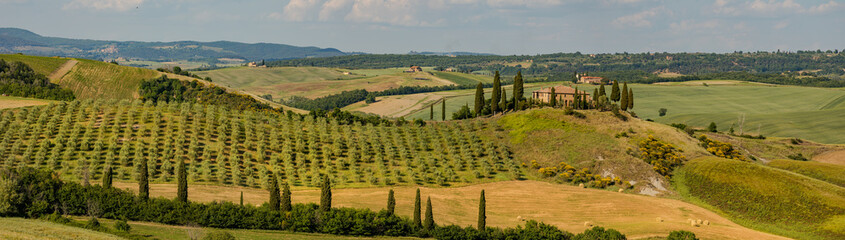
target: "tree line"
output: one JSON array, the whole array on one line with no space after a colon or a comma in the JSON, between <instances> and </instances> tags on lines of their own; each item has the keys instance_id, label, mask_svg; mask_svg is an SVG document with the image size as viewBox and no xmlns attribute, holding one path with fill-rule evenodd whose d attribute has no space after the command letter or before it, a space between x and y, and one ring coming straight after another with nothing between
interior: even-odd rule
<instances>
[{"instance_id":1,"label":"tree line","mask_svg":"<svg viewBox=\"0 0 845 240\"><path fill-rule=\"evenodd\" d=\"M42 74L36 73L31 67L24 63L20 62L16 62L8 63L0 58L0 93L6 94L12 96L27 97L43 99L68 101L76 99L72 90L62 88L57 84L51 83L49 79Z\"/></svg>"},{"instance_id":2,"label":"tree line","mask_svg":"<svg viewBox=\"0 0 845 240\"><path fill-rule=\"evenodd\" d=\"M111 187L107 184L95 185L61 181L52 171L21 167L0 170L0 207L0 216L36 218L59 214L154 222L173 225L195 224L204 227L238 229L259 229L361 236L402 236L433 237L440 239L626 239L625 235L615 230L595 227L576 235L540 222L528 221L524 225L513 228L486 227L486 200L483 190L479 198L478 221L476 227L461 227L456 225L438 226L433 217L433 208L430 197L426 201L425 220L421 215L421 195L417 189L413 219L395 215L395 199L391 189L388 195L386 208L378 212L366 209L332 208L331 183L326 177L321 185L321 204L290 204L290 189L286 183L280 197L278 185L271 184L269 191L271 201L258 206L254 206L227 202L195 203L186 200L187 183L180 184L176 199L159 198L148 198L147 191L138 196L128 191Z\"/></svg>"}]
</instances>

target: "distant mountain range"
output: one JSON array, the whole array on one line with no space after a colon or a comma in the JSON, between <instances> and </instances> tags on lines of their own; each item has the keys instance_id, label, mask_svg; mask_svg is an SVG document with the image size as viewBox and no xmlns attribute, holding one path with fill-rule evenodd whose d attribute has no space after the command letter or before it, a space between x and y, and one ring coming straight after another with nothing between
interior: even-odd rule
<instances>
[{"instance_id":1,"label":"distant mountain range","mask_svg":"<svg viewBox=\"0 0 845 240\"><path fill-rule=\"evenodd\" d=\"M420 55L441 56L495 56L495 54L484 53L466 52L434 52L426 51L420 52L412 51L407 54L410 55Z\"/></svg>"},{"instance_id":2,"label":"distant mountain range","mask_svg":"<svg viewBox=\"0 0 845 240\"><path fill-rule=\"evenodd\" d=\"M317 57L326 57L348 55L337 49L332 48L300 47L282 44L262 43L252 44L226 41L206 42L186 41L166 42L115 41L75 39L43 36L24 29L14 28L0 28L0 53L23 53L29 55L72 57L103 60L122 59L138 61L176 61L183 60L214 63L220 59L227 60L239 59L245 61L278 60Z\"/></svg>"}]
</instances>

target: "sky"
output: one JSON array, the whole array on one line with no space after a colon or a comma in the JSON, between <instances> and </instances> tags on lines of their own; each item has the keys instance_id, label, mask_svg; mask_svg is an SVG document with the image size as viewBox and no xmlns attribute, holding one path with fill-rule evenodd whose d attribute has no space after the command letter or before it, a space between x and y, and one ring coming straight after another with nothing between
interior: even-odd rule
<instances>
[{"instance_id":1,"label":"sky","mask_svg":"<svg viewBox=\"0 0 845 240\"><path fill-rule=\"evenodd\" d=\"M45 36L104 40L167 41L189 40L204 41L226 40L252 43L263 42L338 49L348 52L391 53L406 53L410 51L427 51L444 52L461 51L510 55L528 55L563 52L602 53L631 52L711 52L845 49L845 0L575 0L205 0L0 0L0 27L14 27L26 29Z\"/></svg>"}]
</instances>

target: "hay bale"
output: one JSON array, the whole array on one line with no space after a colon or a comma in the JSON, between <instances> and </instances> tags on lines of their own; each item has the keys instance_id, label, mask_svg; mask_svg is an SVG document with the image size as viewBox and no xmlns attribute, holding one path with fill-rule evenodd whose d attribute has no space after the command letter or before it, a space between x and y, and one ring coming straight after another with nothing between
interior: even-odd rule
<instances>
[{"instance_id":1,"label":"hay bale","mask_svg":"<svg viewBox=\"0 0 845 240\"><path fill-rule=\"evenodd\" d=\"M697 219L699 220L696 220L696 224L701 225L702 224L702 220L701 219Z\"/></svg>"},{"instance_id":2,"label":"hay bale","mask_svg":"<svg viewBox=\"0 0 845 240\"><path fill-rule=\"evenodd\" d=\"M624 191L625 190L621 188L619 189L618 190L619 193L623 193Z\"/></svg>"},{"instance_id":3,"label":"hay bale","mask_svg":"<svg viewBox=\"0 0 845 240\"><path fill-rule=\"evenodd\" d=\"M703 225L705 225L709 226L710 224L711 223L707 220L704 220L703 223Z\"/></svg>"},{"instance_id":4,"label":"hay bale","mask_svg":"<svg viewBox=\"0 0 845 240\"><path fill-rule=\"evenodd\" d=\"M517 216L517 220L521 221L525 221L525 219L523 217L519 216Z\"/></svg>"},{"instance_id":5,"label":"hay bale","mask_svg":"<svg viewBox=\"0 0 845 240\"><path fill-rule=\"evenodd\" d=\"M584 222L584 226L587 227L592 227L593 225L593 223L588 221L586 222Z\"/></svg>"},{"instance_id":6,"label":"hay bale","mask_svg":"<svg viewBox=\"0 0 845 240\"><path fill-rule=\"evenodd\" d=\"M580 183L579 186L581 188L585 188L585 185L582 183Z\"/></svg>"},{"instance_id":7,"label":"hay bale","mask_svg":"<svg viewBox=\"0 0 845 240\"><path fill-rule=\"evenodd\" d=\"M661 217L657 217L656 220L658 222L663 222L664 221Z\"/></svg>"}]
</instances>

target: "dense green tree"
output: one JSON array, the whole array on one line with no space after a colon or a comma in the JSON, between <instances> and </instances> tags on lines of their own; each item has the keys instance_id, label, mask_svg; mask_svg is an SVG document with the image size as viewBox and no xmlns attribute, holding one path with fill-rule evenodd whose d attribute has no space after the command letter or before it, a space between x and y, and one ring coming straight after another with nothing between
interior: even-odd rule
<instances>
[{"instance_id":1,"label":"dense green tree","mask_svg":"<svg viewBox=\"0 0 845 240\"><path fill-rule=\"evenodd\" d=\"M514 102L516 102L522 99L523 99L524 91L524 82L523 77L521 71L518 71L515 77L514 76L513 90L513 94Z\"/></svg>"},{"instance_id":2,"label":"dense green tree","mask_svg":"<svg viewBox=\"0 0 845 240\"><path fill-rule=\"evenodd\" d=\"M184 159L180 157L179 164L177 168L177 201L187 202L188 196L188 185L186 164Z\"/></svg>"},{"instance_id":3,"label":"dense green tree","mask_svg":"<svg viewBox=\"0 0 845 240\"><path fill-rule=\"evenodd\" d=\"M283 187L280 210L283 212L288 212L292 210L291 193L289 183L286 181Z\"/></svg>"},{"instance_id":4,"label":"dense green tree","mask_svg":"<svg viewBox=\"0 0 845 240\"><path fill-rule=\"evenodd\" d=\"M491 95L491 109L493 113L494 114L498 112L499 111L498 104L500 100L499 100L501 96L501 87L500 76L499 71L496 71L494 75L493 82L493 87Z\"/></svg>"},{"instance_id":5,"label":"dense green tree","mask_svg":"<svg viewBox=\"0 0 845 240\"><path fill-rule=\"evenodd\" d=\"M281 203L279 188L277 179L275 173L271 173L269 177L269 195L270 193L269 200L269 205L271 210L278 211L280 207L280 201Z\"/></svg>"},{"instance_id":6,"label":"dense green tree","mask_svg":"<svg viewBox=\"0 0 845 240\"><path fill-rule=\"evenodd\" d=\"M575 91L573 96L573 100L569 107L573 108L574 109L580 109L580 103L581 95L577 87L576 86Z\"/></svg>"},{"instance_id":7,"label":"dense green tree","mask_svg":"<svg viewBox=\"0 0 845 240\"><path fill-rule=\"evenodd\" d=\"M627 106L628 104L628 109L631 110L634 108L634 97L633 92L631 88L629 88L628 91L629 91L627 97L628 97Z\"/></svg>"},{"instance_id":8,"label":"dense green tree","mask_svg":"<svg viewBox=\"0 0 845 240\"><path fill-rule=\"evenodd\" d=\"M556 94L555 89L554 87L550 87L550 94L549 105L553 106L551 107L556 107L557 103L557 98Z\"/></svg>"},{"instance_id":9,"label":"dense green tree","mask_svg":"<svg viewBox=\"0 0 845 240\"><path fill-rule=\"evenodd\" d=\"M620 100L620 90L619 85L617 80L613 80L612 86L611 89L611 93L610 100L615 102L619 102Z\"/></svg>"},{"instance_id":10,"label":"dense green tree","mask_svg":"<svg viewBox=\"0 0 845 240\"><path fill-rule=\"evenodd\" d=\"M388 211L390 215L394 215L395 209L395 201L393 188L389 190L387 205L387 211Z\"/></svg>"},{"instance_id":11,"label":"dense green tree","mask_svg":"<svg viewBox=\"0 0 845 240\"><path fill-rule=\"evenodd\" d=\"M420 189L417 189L416 194L414 206L413 219L414 226L418 228L422 226L421 215L421 200Z\"/></svg>"},{"instance_id":12,"label":"dense green tree","mask_svg":"<svg viewBox=\"0 0 845 240\"><path fill-rule=\"evenodd\" d=\"M485 101L483 90L483 84L479 82L477 85L476 90L475 97L474 112L476 117L482 115L482 111L484 107Z\"/></svg>"},{"instance_id":13,"label":"dense green tree","mask_svg":"<svg viewBox=\"0 0 845 240\"><path fill-rule=\"evenodd\" d=\"M443 98L441 106L441 121L445 121L446 119L446 100L447 99Z\"/></svg>"},{"instance_id":14,"label":"dense green tree","mask_svg":"<svg viewBox=\"0 0 845 240\"><path fill-rule=\"evenodd\" d=\"M102 186L106 188L111 188L112 186L113 172L113 168L109 162L105 168L105 172L102 180L103 180Z\"/></svg>"},{"instance_id":15,"label":"dense green tree","mask_svg":"<svg viewBox=\"0 0 845 240\"><path fill-rule=\"evenodd\" d=\"M707 131L712 132L717 132L717 126L715 122L711 122L707 129Z\"/></svg>"},{"instance_id":16,"label":"dense green tree","mask_svg":"<svg viewBox=\"0 0 845 240\"><path fill-rule=\"evenodd\" d=\"M478 218L478 225L477 225L479 230L483 232L486 227L486 205L485 192L483 189L481 192L480 198Z\"/></svg>"},{"instance_id":17,"label":"dense green tree","mask_svg":"<svg viewBox=\"0 0 845 240\"><path fill-rule=\"evenodd\" d=\"M139 185L139 197L143 200L145 200L149 198L149 185L148 162L146 158L141 158L143 159L140 159L139 175L138 179Z\"/></svg>"},{"instance_id":18,"label":"dense green tree","mask_svg":"<svg viewBox=\"0 0 845 240\"><path fill-rule=\"evenodd\" d=\"M501 97L500 108L498 108L502 111L506 111L508 107L507 100L507 95L506 91L503 86L501 93Z\"/></svg>"},{"instance_id":19,"label":"dense green tree","mask_svg":"<svg viewBox=\"0 0 845 240\"><path fill-rule=\"evenodd\" d=\"M602 82L599 87L598 92L599 97L602 96L606 96L606 93L605 86Z\"/></svg>"},{"instance_id":20,"label":"dense green tree","mask_svg":"<svg viewBox=\"0 0 845 240\"><path fill-rule=\"evenodd\" d=\"M425 229L430 231L434 229L436 227L434 219L433 214L432 206L430 197L428 197L427 200L425 217L425 221L423 225Z\"/></svg>"},{"instance_id":21,"label":"dense green tree","mask_svg":"<svg viewBox=\"0 0 845 240\"><path fill-rule=\"evenodd\" d=\"M433 116L434 112L433 107L435 105L431 105L430 108L430 120L433 120L434 114Z\"/></svg>"},{"instance_id":22,"label":"dense green tree","mask_svg":"<svg viewBox=\"0 0 845 240\"><path fill-rule=\"evenodd\" d=\"M626 111L628 108L628 93L627 82L624 82L623 85L620 98L620 108L624 111Z\"/></svg>"},{"instance_id":23,"label":"dense green tree","mask_svg":"<svg viewBox=\"0 0 845 240\"><path fill-rule=\"evenodd\" d=\"M592 100L593 102L597 102L600 96L599 91L598 93L598 88L595 88L593 93L592 96Z\"/></svg>"},{"instance_id":24,"label":"dense green tree","mask_svg":"<svg viewBox=\"0 0 845 240\"><path fill-rule=\"evenodd\" d=\"M332 199L331 186L331 181L328 175L325 175L322 182L321 187L321 192L320 211L325 213L331 210Z\"/></svg>"}]
</instances>

